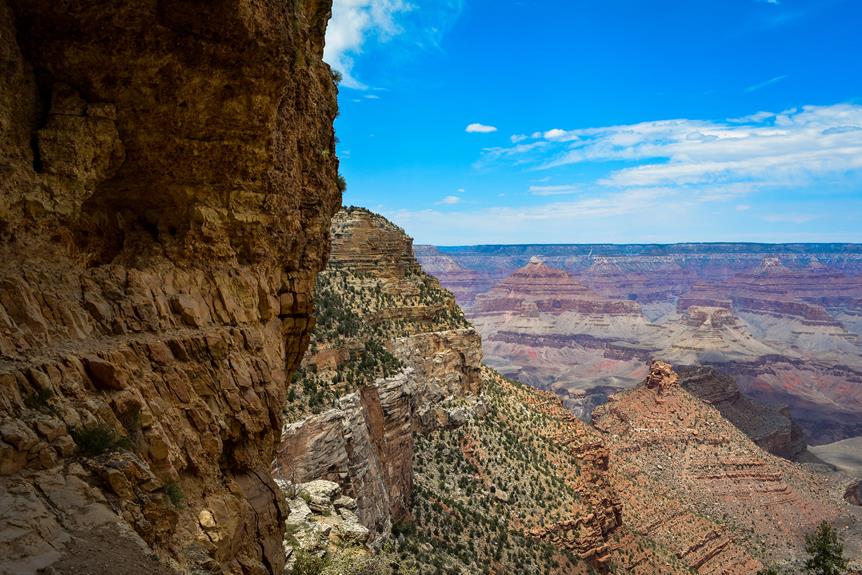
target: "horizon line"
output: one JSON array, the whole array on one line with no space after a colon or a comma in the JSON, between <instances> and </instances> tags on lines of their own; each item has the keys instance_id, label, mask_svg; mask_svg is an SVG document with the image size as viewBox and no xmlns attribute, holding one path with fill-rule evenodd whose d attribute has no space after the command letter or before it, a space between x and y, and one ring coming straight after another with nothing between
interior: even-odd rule
<instances>
[{"instance_id":1,"label":"horizon line","mask_svg":"<svg viewBox=\"0 0 862 575\"><path fill-rule=\"evenodd\" d=\"M565 242L535 243L498 243L476 244L449 244L415 243L416 246L427 246L439 248L493 247L507 246L512 247L540 247L547 246L551 247L574 246L657 246L662 247L686 245L738 245L761 246L849 246L862 248L862 242L762 242L740 241L683 241L679 242L653 242L647 243L635 242L631 243L619 242L607 242L569 243Z\"/></svg>"}]
</instances>

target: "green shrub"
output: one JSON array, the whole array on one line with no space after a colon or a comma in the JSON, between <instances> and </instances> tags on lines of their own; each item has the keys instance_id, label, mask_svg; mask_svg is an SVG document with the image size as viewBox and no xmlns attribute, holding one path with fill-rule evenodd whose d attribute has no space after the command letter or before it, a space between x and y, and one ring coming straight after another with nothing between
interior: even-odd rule
<instances>
[{"instance_id":1,"label":"green shrub","mask_svg":"<svg viewBox=\"0 0 862 575\"><path fill-rule=\"evenodd\" d=\"M49 407L49 401L54 395L53 391L49 389L44 389L40 388L33 393L27 396L24 400L25 406L31 409L40 410Z\"/></svg>"},{"instance_id":2,"label":"green shrub","mask_svg":"<svg viewBox=\"0 0 862 575\"><path fill-rule=\"evenodd\" d=\"M168 482L164 488L164 492L171 502L175 507L181 507L185 497L181 489L181 488L177 482Z\"/></svg>"},{"instance_id":3,"label":"green shrub","mask_svg":"<svg viewBox=\"0 0 862 575\"><path fill-rule=\"evenodd\" d=\"M843 575L846 571L849 562L843 555L843 545L839 538L836 530L829 525L826 521L822 521L814 532L806 536L806 551L810 556L805 565L806 571L814 575Z\"/></svg>"},{"instance_id":4,"label":"green shrub","mask_svg":"<svg viewBox=\"0 0 862 575\"><path fill-rule=\"evenodd\" d=\"M326 558L318 558L304 550L300 549L295 549L296 559L291 571L291 575L318 575L328 566L328 562Z\"/></svg>"},{"instance_id":5,"label":"green shrub","mask_svg":"<svg viewBox=\"0 0 862 575\"><path fill-rule=\"evenodd\" d=\"M131 443L127 437L118 435L114 429L104 424L95 424L81 429L73 430L71 434L81 453L88 456L93 456L112 451L126 449L130 449Z\"/></svg>"}]
</instances>

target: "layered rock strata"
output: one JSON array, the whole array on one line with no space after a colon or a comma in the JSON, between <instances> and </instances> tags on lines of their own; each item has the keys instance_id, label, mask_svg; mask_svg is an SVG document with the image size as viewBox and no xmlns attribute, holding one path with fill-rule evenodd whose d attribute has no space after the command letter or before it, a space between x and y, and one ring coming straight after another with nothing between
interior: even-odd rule
<instances>
[{"instance_id":1,"label":"layered rock strata","mask_svg":"<svg viewBox=\"0 0 862 575\"><path fill-rule=\"evenodd\" d=\"M654 542L668 549L698 573L752 574L763 563L783 562L790 565L802 558L805 536L823 519L842 527L850 556L858 560L862 551L858 545L861 514L835 494L833 476L812 473L795 464L764 452L712 407L696 399L682 387L668 364L654 361L645 385L616 395L593 412L594 424L603 434L610 453L610 480L620 497L625 525L639 533L649 533Z\"/></svg>"},{"instance_id":2,"label":"layered rock strata","mask_svg":"<svg viewBox=\"0 0 862 575\"><path fill-rule=\"evenodd\" d=\"M792 460L796 459L807 450L803 431L793 420L785 408L773 408L757 402L742 394L734 379L711 367L693 366L678 366L676 369L680 377L680 384L689 392L703 401L713 406L729 421L741 430L759 446L767 452Z\"/></svg>"},{"instance_id":3,"label":"layered rock strata","mask_svg":"<svg viewBox=\"0 0 862 575\"><path fill-rule=\"evenodd\" d=\"M461 424L473 415L480 390L481 343L478 334L466 323L451 294L420 269L412 253L412 240L401 230L383 218L364 209L352 208L341 211L333 220L333 252L326 271L321 275L317 297L320 320L296 384L296 395L286 408L292 421L285 425L274 466L274 476L289 484L323 479L335 482L357 503L356 516L371 532L370 546L377 547L389 536L392 525L408 517L413 487L414 432Z\"/></svg>"},{"instance_id":4,"label":"layered rock strata","mask_svg":"<svg viewBox=\"0 0 862 575\"><path fill-rule=\"evenodd\" d=\"M664 246L555 245L489 246L423 248L420 260L448 286L456 288L469 317L481 331L487 362L504 374L560 394L572 408L588 418L590 407L605 400L606 390L630 388L646 375L643 364L631 358L657 355L681 364L712 365L733 374L742 391L767 403L785 405L814 445L859 435L860 381L862 370L862 288L859 280L861 256L857 245L680 244Z\"/></svg>"},{"instance_id":5,"label":"layered rock strata","mask_svg":"<svg viewBox=\"0 0 862 575\"><path fill-rule=\"evenodd\" d=\"M637 302L607 298L586 287L566 271L549 266L539 258L533 258L490 291L477 295L469 316L481 332L487 363L504 374L543 389L553 390L565 399L568 406L587 419L599 386L610 386L617 390L627 382L632 386L645 375L644 364L654 350L636 343L637 338L655 339L642 333L661 329L649 325Z\"/></svg>"},{"instance_id":6,"label":"layered rock strata","mask_svg":"<svg viewBox=\"0 0 862 575\"><path fill-rule=\"evenodd\" d=\"M243 0L91 3L5 0L0 3L0 58L6 71L0 80L0 355L0 489L4 512L0 518L2 572L29 573L55 565L57 572L117 572L118 565L149 565L157 558L168 570L231 573L281 573L284 562L281 541L284 505L268 472L279 436L288 380L310 340L313 279L327 258L329 221L340 202L332 125L337 109L333 77L321 58L329 3L279 5ZM92 557L92 541L110 540L114 561L106 565Z\"/></svg>"}]
</instances>

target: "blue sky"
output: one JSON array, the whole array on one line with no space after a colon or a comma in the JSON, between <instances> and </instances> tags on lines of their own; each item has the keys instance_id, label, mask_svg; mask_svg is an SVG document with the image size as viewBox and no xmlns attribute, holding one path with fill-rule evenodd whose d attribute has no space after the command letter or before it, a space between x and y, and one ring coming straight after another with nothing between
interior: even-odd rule
<instances>
[{"instance_id":1,"label":"blue sky","mask_svg":"<svg viewBox=\"0 0 862 575\"><path fill-rule=\"evenodd\" d=\"M343 203L371 207L405 228L421 244L733 241L862 241L862 4L857 0L553 0L335 0L324 59L344 74L340 92L341 115L336 123L342 172L349 184Z\"/></svg>"}]
</instances>

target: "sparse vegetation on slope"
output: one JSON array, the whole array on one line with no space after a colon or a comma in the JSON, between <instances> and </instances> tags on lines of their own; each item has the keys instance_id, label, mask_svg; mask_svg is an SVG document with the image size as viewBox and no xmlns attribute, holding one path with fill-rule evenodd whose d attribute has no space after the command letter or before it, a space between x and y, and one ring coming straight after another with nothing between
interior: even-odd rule
<instances>
[{"instance_id":1,"label":"sparse vegetation on slope","mask_svg":"<svg viewBox=\"0 0 862 575\"><path fill-rule=\"evenodd\" d=\"M397 261L388 265L367 265L361 252L352 260L347 249L335 254L326 270L318 275L315 293L316 323L308 352L300 368L294 374L286 408L288 420L294 420L310 413L317 413L331 406L338 397L372 383L379 378L391 377L404 367L388 347L396 339L420 333L466 328L470 327L450 292L443 289L434 278L422 272L418 265L399 265ZM380 217L359 208L348 208L339 215L345 220L359 211L363 217ZM391 258L396 261L403 246L395 246ZM395 226L385 223L395 231Z\"/></svg>"},{"instance_id":2,"label":"sparse vegetation on slope","mask_svg":"<svg viewBox=\"0 0 862 575\"><path fill-rule=\"evenodd\" d=\"M487 368L483 370L484 395L487 413L456 429L443 429L416 438L413 521L395 529L400 561L421 574L465 573L476 574L529 573L533 574L646 573L688 573L679 562L674 562L666 552L652 550L621 530L615 506L615 496L601 475L602 447L593 432L564 409L555 397L513 382Z\"/></svg>"}]
</instances>

